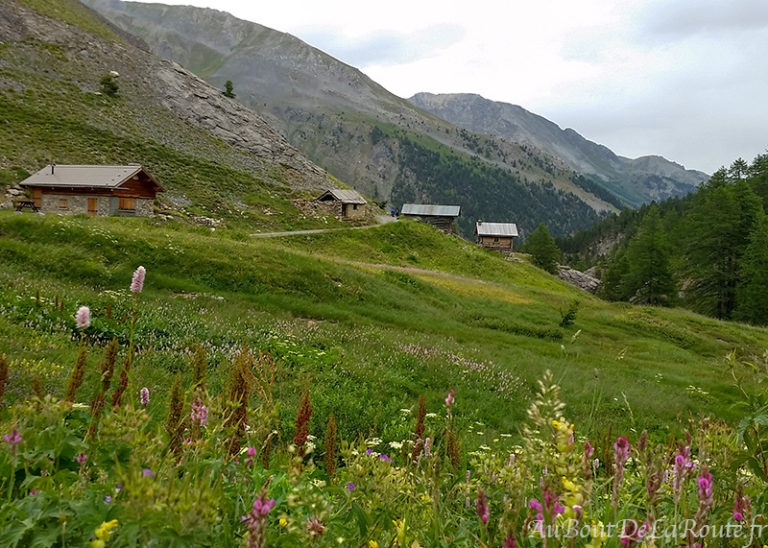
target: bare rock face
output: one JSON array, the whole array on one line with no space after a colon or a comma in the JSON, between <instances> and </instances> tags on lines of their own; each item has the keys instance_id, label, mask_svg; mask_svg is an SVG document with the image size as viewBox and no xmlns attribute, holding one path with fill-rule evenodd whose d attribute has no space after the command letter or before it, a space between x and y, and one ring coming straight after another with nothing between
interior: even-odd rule
<instances>
[{"instance_id":1,"label":"bare rock face","mask_svg":"<svg viewBox=\"0 0 768 548\"><path fill-rule=\"evenodd\" d=\"M560 267L558 274L558 277L570 284L594 294L598 289L602 282L595 275L594 269L583 272L567 267Z\"/></svg>"}]
</instances>

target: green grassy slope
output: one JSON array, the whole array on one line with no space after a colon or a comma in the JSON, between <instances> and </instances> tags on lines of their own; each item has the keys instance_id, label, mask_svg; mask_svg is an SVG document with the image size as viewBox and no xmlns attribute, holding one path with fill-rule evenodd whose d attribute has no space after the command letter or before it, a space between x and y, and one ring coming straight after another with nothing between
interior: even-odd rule
<instances>
[{"instance_id":1,"label":"green grassy slope","mask_svg":"<svg viewBox=\"0 0 768 548\"><path fill-rule=\"evenodd\" d=\"M284 230L339 225L334 219L324 216L305 216L297 209L292 200L311 196L291 183L295 173L290 167L258 157L223 141L200 127L195 127L170 111L147 85L156 85L145 74L155 61L148 55L131 60L125 52L126 46L89 10L76 1L24 0L23 5L73 26L71 43L54 36L51 42L31 39L0 41L0 197L5 188L53 161L62 164L109 164L142 163L169 192L160 195L160 207L166 213L178 216L204 215L223 220L232 227ZM119 69L119 93L116 98L98 94L100 76L113 69ZM81 39L89 37L84 47Z\"/></svg>"},{"instance_id":2,"label":"green grassy slope","mask_svg":"<svg viewBox=\"0 0 768 548\"><path fill-rule=\"evenodd\" d=\"M687 312L608 304L583 293L522 262L512 262L422 225L403 222L370 229L252 241L234 241L228 231L213 233L155 220L16 215L0 213L0 333L0 350L10 358L14 389L6 398L17 399L30 395L32 372L42 375L46 389L60 395L78 344L71 340L74 313L79 304L88 304L95 314L90 336L100 344L114 336L127 338L127 325L121 322L130 303L127 288L133 269L142 263L148 270L145 292L141 296L137 341L140 347L134 383L164 394L173 371L180 369L188 376L188 350L200 342L209 350L213 387L226 383L229 359L242 342L273 353L278 362L277 396L284 404L287 424L302 387L310 381L320 426L333 410L346 437L362 433L394 439L404 435L400 409L412 408L419 392L435 403L451 388L456 389L466 432L478 431L477 444L488 442L500 432L514 432L528 406L535 382L547 368L555 372L572 416L582 430L607 426L649 428L662 436L678 417L705 412L733 420L730 405L735 397L722 356L734 348L742 356L758 355L768 344L767 331L708 319ZM560 314L575 297L583 302L574 327L559 328ZM98 352L94 350L91 361L95 370Z\"/></svg>"}]
</instances>

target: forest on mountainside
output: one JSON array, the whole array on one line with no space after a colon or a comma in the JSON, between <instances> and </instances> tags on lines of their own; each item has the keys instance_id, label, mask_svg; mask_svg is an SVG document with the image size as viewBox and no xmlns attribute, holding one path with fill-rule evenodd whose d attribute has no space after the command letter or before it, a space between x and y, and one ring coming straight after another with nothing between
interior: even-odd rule
<instances>
[{"instance_id":1,"label":"forest on mountainside","mask_svg":"<svg viewBox=\"0 0 768 548\"><path fill-rule=\"evenodd\" d=\"M568 259L583 266L597 264L603 280L602 296L611 300L653 305L679 305L717 318L737 320L762 325L768 324L768 220L765 215L768 204L768 154L761 154L750 163L742 159L735 160L729 168L721 168L694 194L648 205L636 210L626 210L602 220L589 229L557 241Z\"/></svg>"}]
</instances>

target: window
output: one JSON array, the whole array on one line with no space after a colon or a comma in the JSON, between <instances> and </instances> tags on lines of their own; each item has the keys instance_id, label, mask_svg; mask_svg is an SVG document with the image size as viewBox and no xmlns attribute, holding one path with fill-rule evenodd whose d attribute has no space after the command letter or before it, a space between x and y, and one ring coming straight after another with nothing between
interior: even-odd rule
<instances>
[{"instance_id":1,"label":"window","mask_svg":"<svg viewBox=\"0 0 768 548\"><path fill-rule=\"evenodd\" d=\"M59 201L59 207L60 209L64 209L68 208L68 199L64 198L60 198Z\"/></svg>"},{"instance_id":2,"label":"window","mask_svg":"<svg viewBox=\"0 0 768 548\"><path fill-rule=\"evenodd\" d=\"M499 237L494 237L493 240L494 243L498 243L499 241Z\"/></svg>"},{"instance_id":3,"label":"window","mask_svg":"<svg viewBox=\"0 0 768 548\"><path fill-rule=\"evenodd\" d=\"M358 208L358 204L353 204L353 210L357 210Z\"/></svg>"},{"instance_id":4,"label":"window","mask_svg":"<svg viewBox=\"0 0 768 548\"><path fill-rule=\"evenodd\" d=\"M120 197L119 200L119 204L118 206L120 210L135 210L135 198L124 198Z\"/></svg>"}]
</instances>

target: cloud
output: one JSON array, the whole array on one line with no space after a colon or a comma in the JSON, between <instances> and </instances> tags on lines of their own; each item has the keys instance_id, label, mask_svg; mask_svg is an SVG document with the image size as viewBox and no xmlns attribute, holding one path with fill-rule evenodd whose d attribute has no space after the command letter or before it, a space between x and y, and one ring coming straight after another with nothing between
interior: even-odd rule
<instances>
[{"instance_id":1,"label":"cloud","mask_svg":"<svg viewBox=\"0 0 768 548\"><path fill-rule=\"evenodd\" d=\"M729 2L718 0L680 0L671 3L667 2L651 4L642 17L641 29L644 33L663 39L679 39L695 35L705 34L709 35L727 33L768 29L768 3L764 0L736 0Z\"/></svg>"},{"instance_id":2,"label":"cloud","mask_svg":"<svg viewBox=\"0 0 768 548\"><path fill-rule=\"evenodd\" d=\"M301 39L353 66L364 68L371 65L387 66L414 62L428 57L461 41L465 34L465 30L460 25L438 24L416 31L405 33L390 31L375 31L362 36L350 37L338 28L324 27L311 27L300 31Z\"/></svg>"}]
</instances>

